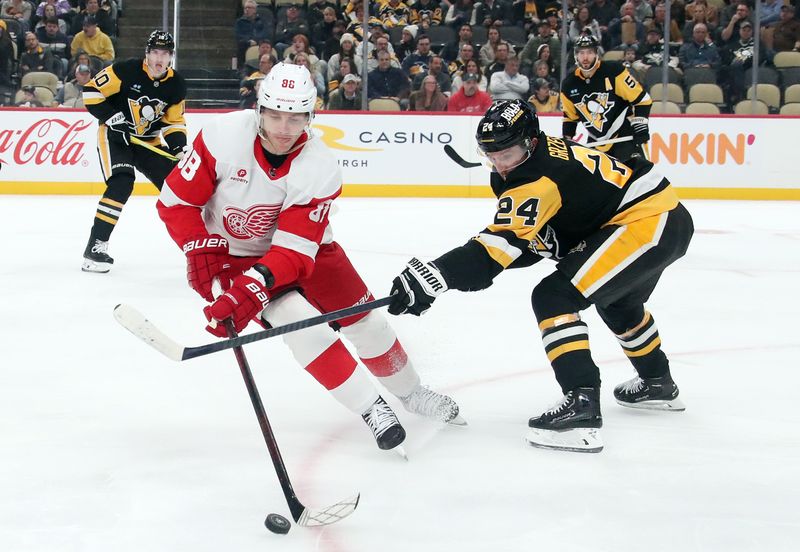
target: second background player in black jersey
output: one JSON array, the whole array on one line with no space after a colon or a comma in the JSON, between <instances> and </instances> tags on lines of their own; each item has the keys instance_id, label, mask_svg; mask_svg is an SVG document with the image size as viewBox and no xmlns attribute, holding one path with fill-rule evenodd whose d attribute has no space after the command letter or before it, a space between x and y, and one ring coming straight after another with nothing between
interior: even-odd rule
<instances>
[{"instance_id":1,"label":"second background player in black jersey","mask_svg":"<svg viewBox=\"0 0 800 552\"><path fill-rule=\"evenodd\" d=\"M147 41L145 57L117 62L101 71L84 87L83 96L85 107L99 122L97 141L102 173L107 187L98 205L90 235L84 254L82 270L89 272L108 272L114 260L108 255L108 240L134 187L135 168L139 170L160 190L164 180L177 162L130 141L132 136L180 159L187 142L186 127L184 117L186 86L181 76L170 67L175 47L174 39L169 32L157 30L151 33Z\"/></svg>"},{"instance_id":2,"label":"second background player in black jersey","mask_svg":"<svg viewBox=\"0 0 800 552\"><path fill-rule=\"evenodd\" d=\"M624 161L635 156L649 158L646 145L650 138L649 129L649 115L652 104L651 98L641 85L621 63L604 61L599 58L597 41L592 35L584 35L576 39L574 50L577 67L574 72L566 77L561 86L561 100L563 111L562 136L570 140L575 136L578 123L583 123L588 135L588 145ZM611 140L616 142L596 146L592 144Z\"/></svg>"}]
</instances>

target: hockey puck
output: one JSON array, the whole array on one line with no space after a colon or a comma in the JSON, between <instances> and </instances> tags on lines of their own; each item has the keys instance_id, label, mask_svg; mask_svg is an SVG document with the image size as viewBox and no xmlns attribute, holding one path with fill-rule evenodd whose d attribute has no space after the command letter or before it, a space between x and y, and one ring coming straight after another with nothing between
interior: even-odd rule
<instances>
[{"instance_id":1,"label":"hockey puck","mask_svg":"<svg viewBox=\"0 0 800 552\"><path fill-rule=\"evenodd\" d=\"M266 518L264 524L269 531L278 534L286 534L289 532L291 525L288 519L276 513L270 513Z\"/></svg>"}]
</instances>

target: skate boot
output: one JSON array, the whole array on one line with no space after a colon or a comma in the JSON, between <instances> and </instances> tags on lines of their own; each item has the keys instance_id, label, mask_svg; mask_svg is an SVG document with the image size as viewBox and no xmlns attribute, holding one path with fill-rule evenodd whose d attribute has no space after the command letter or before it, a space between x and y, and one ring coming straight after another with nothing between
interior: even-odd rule
<instances>
[{"instance_id":1,"label":"skate boot","mask_svg":"<svg viewBox=\"0 0 800 552\"><path fill-rule=\"evenodd\" d=\"M372 432L379 448L383 450L389 450L395 448L403 442L406 436L405 431L390 406L379 396L377 400L362 414L362 417Z\"/></svg>"},{"instance_id":2,"label":"skate boot","mask_svg":"<svg viewBox=\"0 0 800 552\"><path fill-rule=\"evenodd\" d=\"M665 376L654 378L644 378L637 376L615 387L614 396L618 404L633 408L659 410L684 411L686 405L678 398L679 390L668 372Z\"/></svg>"},{"instance_id":3,"label":"skate boot","mask_svg":"<svg viewBox=\"0 0 800 552\"><path fill-rule=\"evenodd\" d=\"M404 397L399 397L403 405L407 411L441 422L457 425L466 425L466 421L459 415L459 408L455 401L448 396L433 391L426 386L418 386L413 392Z\"/></svg>"},{"instance_id":4,"label":"skate boot","mask_svg":"<svg viewBox=\"0 0 800 552\"><path fill-rule=\"evenodd\" d=\"M530 445L537 447L578 452L600 452L603 446L599 430L602 426L598 387L579 387L569 391L559 402L538 417L529 419L529 431L526 439Z\"/></svg>"},{"instance_id":5,"label":"skate boot","mask_svg":"<svg viewBox=\"0 0 800 552\"><path fill-rule=\"evenodd\" d=\"M108 249L108 241L104 241L91 237L84 252L84 260L81 269L86 272L108 273L114 261L107 253Z\"/></svg>"}]
</instances>

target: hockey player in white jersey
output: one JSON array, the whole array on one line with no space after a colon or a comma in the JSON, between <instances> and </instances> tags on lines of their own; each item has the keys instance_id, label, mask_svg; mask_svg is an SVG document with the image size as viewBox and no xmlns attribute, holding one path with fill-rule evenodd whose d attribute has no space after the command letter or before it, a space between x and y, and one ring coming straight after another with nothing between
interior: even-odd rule
<instances>
[{"instance_id":1,"label":"hockey player in white jersey","mask_svg":"<svg viewBox=\"0 0 800 552\"><path fill-rule=\"evenodd\" d=\"M274 327L374 299L341 247L333 239L328 217L332 201L341 193L342 179L336 159L321 141L313 138L310 128L316 97L314 82L305 66L277 64L261 84L256 110L227 113L204 127L179 165L167 178L156 207L172 238L186 254L189 285L211 304L203 310L209 322L207 329L216 336L225 336L224 326L216 322L231 318L238 332L256 318ZM364 418L381 449L392 449L404 441L405 432L394 412L330 326L322 325L283 336L297 361L342 404ZM340 320L335 326L354 346L363 364L409 411L446 423L462 423L456 402L421 385L418 374L385 317L375 310ZM211 290L213 280L221 281L225 293L215 299Z\"/></svg>"}]
</instances>

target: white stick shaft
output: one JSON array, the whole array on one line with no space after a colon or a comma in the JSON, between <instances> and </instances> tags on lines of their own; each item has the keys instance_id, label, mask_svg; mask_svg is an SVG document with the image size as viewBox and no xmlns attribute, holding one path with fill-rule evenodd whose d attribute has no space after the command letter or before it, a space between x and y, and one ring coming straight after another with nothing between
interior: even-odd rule
<instances>
[{"instance_id":1,"label":"white stick shaft","mask_svg":"<svg viewBox=\"0 0 800 552\"><path fill-rule=\"evenodd\" d=\"M585 144L588 147L594 147L630 141L634 138L631 136L620 137L611 139L598 141Z\"/></svg>"}]
</instances>

